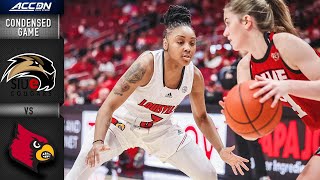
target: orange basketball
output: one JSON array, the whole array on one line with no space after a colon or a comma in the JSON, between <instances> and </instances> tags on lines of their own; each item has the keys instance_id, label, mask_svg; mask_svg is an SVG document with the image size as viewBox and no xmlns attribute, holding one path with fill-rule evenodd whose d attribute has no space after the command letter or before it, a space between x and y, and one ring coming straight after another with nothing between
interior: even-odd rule
<instances>
[{"instance_id":1,"label":"orange basketball","mask_svg":"<svg viewBox=\"0 0 320 180\"><path fill-rule=\"evenodd\" d=\"M248 140L254 140L272 132L279 122L280 122L282 114L282 105L280 101L277 104L275 108L271 108L272 98L268 100L264 103L259 102L260 97L256 98L253 97L253 94L261 88L249 89L249 85L257 81L251 80L239 84L232 88L229 92L225 100L225 105L224 112L226 119L227 123L233 131Z\"/></svg>"}]
</instances>

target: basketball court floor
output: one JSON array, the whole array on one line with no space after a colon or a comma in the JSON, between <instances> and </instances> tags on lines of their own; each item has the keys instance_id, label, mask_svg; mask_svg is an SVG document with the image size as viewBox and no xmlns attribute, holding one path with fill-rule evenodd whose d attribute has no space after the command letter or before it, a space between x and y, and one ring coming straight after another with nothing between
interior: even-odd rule
<instances>
[{"instance_id":1,"label":"basketball court floor","mask_svg":"<svg viewBox=\"0 0 320 180\"><path fill-rule=\"evenodd\" d=\"M186 176L186 175L179 171L173 170L166 170L158 168L146 167L143 168L143 171L131 170L133 171L124 170L118 167L116 167L108 168L107 165L102 165L104 166L99 167L92 175L89 180L133 180L137 179L142 180L140 179L147 180L189 180L190 178ZM65 159L64 175L65 177L71 168L74 161L66 160Z\"/></svg>"}]
</instances>

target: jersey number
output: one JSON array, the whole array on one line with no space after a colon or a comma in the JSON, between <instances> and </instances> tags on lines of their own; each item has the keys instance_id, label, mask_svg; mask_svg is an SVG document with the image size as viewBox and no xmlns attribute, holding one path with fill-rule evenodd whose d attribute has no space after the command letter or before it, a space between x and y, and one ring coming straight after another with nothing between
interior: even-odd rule
<instances>
[{"instance_id":1,"label":"jersey number","mask_svg":"<svg viewBox=\"0 0 320 180\"><path fill-rule=\"evenodd\" d=\"M302 109L299 105L295 103L293 99L288 95L284 95L283 97L284 101L288 102L292 107L293 110L297 112L298 116L301 118L307 115L308 114L304 111Z\"/></svg>"}]
</instances>

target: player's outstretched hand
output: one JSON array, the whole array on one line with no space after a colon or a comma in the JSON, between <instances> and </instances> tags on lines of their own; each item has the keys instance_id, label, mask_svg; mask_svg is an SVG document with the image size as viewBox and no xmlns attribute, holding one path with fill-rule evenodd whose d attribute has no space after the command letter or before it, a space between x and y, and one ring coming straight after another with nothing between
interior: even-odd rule
<instances>
[{"instance_id":1,"label":"player's outstretched hand","mask_svg":"<svg viewBox=\"0 0 320 180\"><path fill-rule=\"evenodd\" d=\"M104 151L109 150L110 148L102 143L94 143L91 149L88 153L86 159L86 165L91 166L89 167L94 167L98 164L100 163L100 153Z\"/></svg>"},{"instance_id":2,"label":"player's outstretched hand","mask_svg":"<svg viewBox=\"0 0 320 180\"><path fill-rule=\"evenodd\" d=\"M246 170L247 171L249 171L249 168L243 163L245 162L249 162L249 160L236 155L232 152L235 148L235 146L231 146L233 147L227 147L222 149L219 153L221 159L231 166L233 171L235 175L238 175L238 170L241 175L244 175L242 168Z\"/></svg>"}]
</instances>

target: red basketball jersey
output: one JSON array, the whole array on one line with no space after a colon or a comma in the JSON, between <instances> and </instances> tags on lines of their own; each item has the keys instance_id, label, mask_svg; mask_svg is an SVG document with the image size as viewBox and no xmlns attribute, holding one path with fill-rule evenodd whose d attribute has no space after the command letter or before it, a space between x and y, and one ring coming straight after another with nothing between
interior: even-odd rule
<instances>
[{"instance_id":1,"label":"red basketball jersey","mask_svg":"<svg viewBox=\"0 0 320 180\"><path fill-rule=\"evenodd\" d=\"M279 80L285 80L289 79L296 80L310 80L300 71L291 69L282 59L279 52L275 46L272 39L273 37L273 33L269 34L265 34L265 39L268 46L267 52L263 58L258 60L252 57L250 63L251 74L252 80L257 75L270 79ZM307 126L314 130L316 129L320 129L320 110L318 109L320 106L320 101L317 101L298 97L291 95L286 95L281 98L284 104L292 108L298 115ZM319 52L318 55L320 56Z\"/></svg>"}]
</instances>

